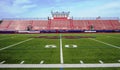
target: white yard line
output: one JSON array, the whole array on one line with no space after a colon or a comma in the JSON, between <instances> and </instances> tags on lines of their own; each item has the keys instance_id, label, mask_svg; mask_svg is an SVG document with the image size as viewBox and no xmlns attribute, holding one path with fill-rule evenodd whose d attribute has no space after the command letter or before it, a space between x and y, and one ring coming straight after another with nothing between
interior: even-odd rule
<instances>
[{"instance_id":1,"label":"white yard line","mask_svg":"<svg viewBox=\"0 0 120 70\"><path fill-rule=\"evenodd\" d=\"M115 67L120 67L120 63L110 63L108 64L0 64L0 68L99 68L110 67L108 68Z\"/></svg>"},{"instance_id":2,"label":"white yard line","mask_svg":"<svg viewBox=\"0 0 120 70\"><path fill-rule=\"evenodd\" d=\"M100 43L102 43L109 46L120 49L120 47L107 43L106 43L102 41L90 38L90 39Z\"/></svg>"},{"instance_id":3,"label":"white yard line","mask_svg":"<svg viewBox=\"0 0 120 70\"><path fill-rule=\"evenodd\" d=\"M32 38L26 40L13 44L0 49L0 51L4 50L11 47L15 46L28 41L34 39Z\"/></svg>"},{"instance_id":4,"label":"white yard line","mask_svg":"<svg viewBox=\"0 0 120 70\"><path fill-rule=\"evenodd\" d=\"M62 65L64 63L63 59L63 55L62 44L62 37L60 33L60 61Z\"/></svg>"}]
</instances>

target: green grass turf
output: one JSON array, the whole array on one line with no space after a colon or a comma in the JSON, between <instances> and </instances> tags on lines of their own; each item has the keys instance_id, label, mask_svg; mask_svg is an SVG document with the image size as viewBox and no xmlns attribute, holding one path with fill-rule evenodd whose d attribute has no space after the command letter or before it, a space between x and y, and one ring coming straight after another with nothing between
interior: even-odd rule
<instances>
[{"instance_id":1,"label":"green grass turf","mask_svg":"<svg viewBox=\"0 0 120 70\"><path fill-rule=\"evenodd\" d=\"M119 53L120 55L120 49L115 48L101 43L85 38L80 38L82 39L70 39L72 40L67 39L63 39L63 46L67 44L74 44L78 46L78 48L65 48L65 46L63 50L64 52L64 62L67 63L80 63L79 61L81 60L85 62L86 63L99 63L99 60L101 60L106 63L117 63L120 58ZM93 36L97 37L95 39L108 43L118 46L120 46L120 42L119 42L118 38L115 38L107 37L110 35L108 34L79 34L79 36ZM120 37L120 34L114 34L110 34L111 35L115 37L117 36L116 35L118 36L117 37Z\"/></svg>"},{"instance_id":2,"label":"green grass turf","mask_svg":"<svg viewBox=\"0 0 120 70\"><path fill-rule=\"evenodd\" d=\"M13 36L15 35L7 36L6 35L1 38L0 39L1 39L0 42L0 48L6 47L6 46L17 43L24 40L29 39L27 37L19 36L20 35ZM3 37L4 37L4 38L3 39Z\"/></svg>"},{"instance_id":3,"label":"green grass turf","mask_svg":"<svg viewBox=\"0 0 120 70\"><path fill-rule=\"evenodd\" d=\"M75 68L77 69L73 68L70 69L68 68L62 70L119 70L120 68Z\"/></svg>"},{"instance_id":4,"label":"green grass turf","mask_svg":"<svg viewBox=\"0 0 120 70\"><path fill-rule=\"evenodd\" d=\"M0 51L1 55L0 53L0 57L1 61L5 60L7 64L17 64L21 62L21 61L25 61L26 64L39 64L40 62L40 61L44 60L46 64L55 64L60 62L59 55L60 57L59 52L59 47L57 48L52 49L54 48L45 48L45 45L53 44L54 45L59 46L59 39L53 39L55 40L47 39L41 39L37 38L39 39L34 39L30 41L23 43L7 49ZM16 41L21 41L21 39L24 39L25 40L29 38L23 35L21 36L23 37L19 37L19 36L13 39L9 39L7 40L8 42L2 43L4 44L6 43L7 45L9 41L13 42L14 43L18 42ZM30 37L32 36L26 35Z\"/></svg>"},{"instance_id":5,"label":"green grass turf","mask_svg":"<svg viewBox=\"0 0 120 70\"><path fill-rule=\"evenodd\" d=\"M44 60L44 63L47 64L59 64L60 62L60 52L59 43L59 39L47 39L41 38L43 39L35 38L30 41L25 42L21 44L17 45L7 49L0 51L0 62L4 60L6 61L5 64L18 64L22 61L25 61L25 64L39 64L41 60ZM81 63L78 61L82 60L85 63L100 63L97 61L101 60L106 63L118 63L118 60L120 60L120 55L119 57L120 51L120 49L115 48L98 42L92 40L87 38L73 39L68 39L62 38L63 46L63 53L64 63L69 64L69 63L72 64L77 63L77 64ZM59 36L59 34L1 34L0 37L0 48L2 48L8 46L12 44L19 43L17 42L23 41L30 38L30 37L41 36ZM110 44L115 45L119 47L120 45L120 40L119 42L120 37L120 33L116 34L108 33L110 34L62 34L62 36L94 36L97 38L93 38ZM65 48L64 46L67 45L71 45L74 44L78 46L77 48ZM45 45L50 45L49 44L55 45L58 47L56 48L45 48Z\"/></svg>"}]
</instances>

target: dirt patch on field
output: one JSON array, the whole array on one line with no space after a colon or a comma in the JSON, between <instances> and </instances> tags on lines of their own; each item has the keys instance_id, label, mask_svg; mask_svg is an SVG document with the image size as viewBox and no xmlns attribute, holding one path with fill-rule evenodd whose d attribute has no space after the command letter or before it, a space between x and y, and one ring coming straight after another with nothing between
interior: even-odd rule
<instances>
[{"instance_id":1,"label":"dirt patch on field","mask_svg":"<svg viewBox=\"0 0 120 70\"><path fill-rule=\"evenodd\" d=\"M70 39L79 39L81 37L77 36L64 36L61 38Z\"/></svg>"},{"instance_id":2,"label":"dirt patch on field","mask_svg":"<svg viewBox=\"0 0 120 70\"><path fill-rule=\"evenodd\" d=\"M40 36L36 37L30 37L33 38L39 38L50 39L59 39L61 37L57 36Z\"/></svg>"},{"instance_id":3,"label":"dirt patch on field","mask_svg":"<svg viewBox=\"0 0 120 70\"><path fill-rule=\"evenodd\" d=\"M97 37L89 36L63 36L63 38L68 39L75 39L86 38L95 38Z\"/></svg>"},{"instance_id":4,"label":"dirt patch on field","mask_svg":"<svg viewBox=\"0 0 120 70\"><path fill-rule=\"evenodd\" d=\"M87 38L97 38L93 36L62 36L62 38L67 39L74 39ZM51 39L60 39L60 36L39 36L37 37L30 37L33 38L38 38Z\"/></svg>"}]
</instances>

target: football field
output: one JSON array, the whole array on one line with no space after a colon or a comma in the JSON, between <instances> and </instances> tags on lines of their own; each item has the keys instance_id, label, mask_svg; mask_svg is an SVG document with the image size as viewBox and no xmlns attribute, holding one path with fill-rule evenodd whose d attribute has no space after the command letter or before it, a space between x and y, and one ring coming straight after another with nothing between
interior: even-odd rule
<instances>
[{"instance_id":1,"label":"football field","mask_svg":"<svg viewBox=\"0 0 120 70\"><path fill-rule=\"evenodd\" d=\"M58 34L0 34L0 66L6 64L46 64L110 64L120 64L120 33L104 33L94 34L96 33L88 34L77 33L73 34L72 33L62 34L56 33ZM106 69L110 70L110 68L88 68L81 69L77 67L77 68L69 68L67 69L67 67L64 69L64 65L63 68L55 69L53 68L50 70L89 70L89 69L94 70L102 70ZM115 69L114 65L111 69L112 70L117 69L115 70L120 69L119 67L116 67ZM42 68L39 70L49 70L49 68ZM35 70L37 69L32 69ZM5 69L7 70L7 68Z\"/></svg>"}]
</instances>

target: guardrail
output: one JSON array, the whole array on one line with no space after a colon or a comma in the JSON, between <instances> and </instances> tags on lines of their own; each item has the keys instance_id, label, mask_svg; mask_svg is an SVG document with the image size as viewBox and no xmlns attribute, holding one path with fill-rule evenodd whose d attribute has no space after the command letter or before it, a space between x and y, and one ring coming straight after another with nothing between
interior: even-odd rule
<instances>
[{"instance_id":1,"label":"guardrail","mask_svg":"<svg viewBox=\"0 0 120 70\"><path fill-rule=\"evenodd\" d=\"M119 20L119 18L117 17L70 17L74 20Z\"/></svg>"},{"instance_id":2,"label":"guardrail","mask_svg":"<svg viewBox=\"0 0 120 70\"><path fill-rule=\"evenodd\" d=\"M48 18L1 18L1 20L48 20Z\"/></svg>"},{"instance_id":3,"label":"guardrail","mask_svg":"<svg viewBox=\"0 0 120 70\"><path fill-rule=\"evenodd\" d=\"M70 19L77 20L119 20L120 21L119 17L69 17ZM52 17L45 17L41 18L0 18L0 20L45 20L52 19Z\"/></svg>"}]
</instances>

